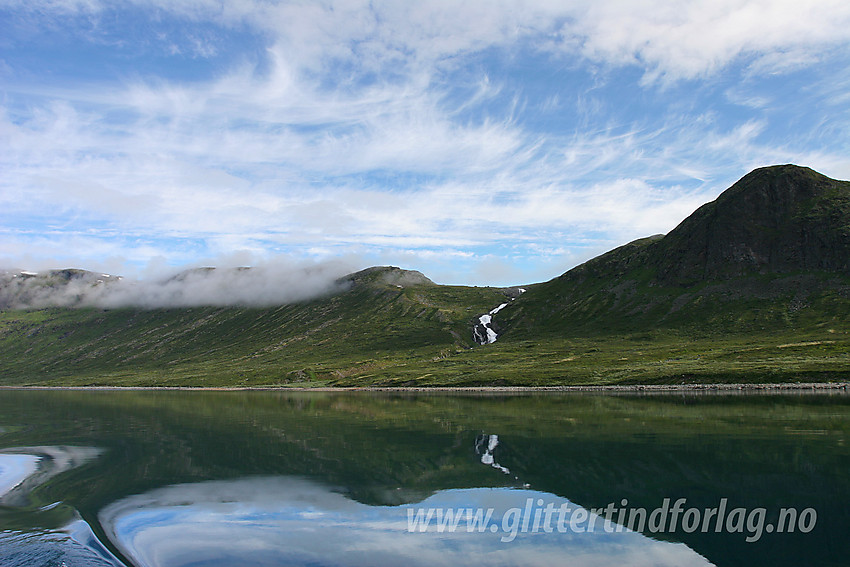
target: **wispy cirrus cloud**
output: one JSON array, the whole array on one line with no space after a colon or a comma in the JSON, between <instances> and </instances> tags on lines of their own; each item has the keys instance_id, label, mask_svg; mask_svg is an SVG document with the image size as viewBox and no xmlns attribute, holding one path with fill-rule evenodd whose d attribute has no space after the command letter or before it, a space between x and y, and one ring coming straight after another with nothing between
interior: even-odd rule
<instances>
[{"instance_id":1,"label":"wispy cirrus cloud","mask_svg":"<svg viewBox=\"0 0 850 567\"><path fill-rule=\"evenodd\" d=\"M823 0L802 3L791 0L743 0L654 2L650 0L587 2L579 17L565 25L562 34L569 42L578 40L584 57L614 65L637 65L645 70L644 81L691 79L710 75L741 59L754 70L762 73L779 72L809 65L825 56L824 50L846 44L850 10L846 4L837 0Z\"/></svg>"},{"instance_id":2,"label":"wispy cirrus cloud","mask_svg":"<svg viewBox=\"0 0 850 567\"><path fill-rule=\"evenodd\" d=\"M165 2L160 0L5 2L0 7L9 32L0 45L4 81L0 130L2 180L0 224L7 238L0 255L7 265L47 258L84 265L106 261L130 271L158 258L190 263L242 249L262 255L322 257L356 254L365 259L402 263L457 283L509 283L508 278L550 277L593 254L632 238L665 231L754 166L796 161L835 176L849 176L846 100L829 78L847 75L850 8L831 0L803 3L774 0L707 2L423 2L261 2L252 0ZM494 257L517 266L500 282L475 279L494 272Z\"/></svg>"}]
</instances>

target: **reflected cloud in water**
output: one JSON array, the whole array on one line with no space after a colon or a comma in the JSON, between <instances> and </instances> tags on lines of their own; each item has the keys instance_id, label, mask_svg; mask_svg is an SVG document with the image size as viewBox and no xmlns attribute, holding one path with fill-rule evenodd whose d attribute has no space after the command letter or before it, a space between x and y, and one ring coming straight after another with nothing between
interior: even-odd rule
<instances>
[{"instance_id":1,"label":"reflected cloud in water","mask_svg":"<svg viewBox=\"0 0 850 567\"><path fill-rule=\"evenodd\" d=\"M21 447L5 449L0 452L0 504L8 506L25 506L31 490L59 474L87 463L99 456L103 450L95 447L65 446L37 446L33 447Z\"/></svg>"},{"instance_id":2,"label":"reflected cloud in water","mask_svg":"<svg viewBox=\"0 0 850 567\"><path fill-rule=\"evenodd\" d=\"M0 502L12 490L23 482L28 477L32 475L37 471L39 462L41 459L39 456L27 454L6 454L0 453Z\"/></svg>"},{"instance_id":3,"label":"reflected cloud in water","mask_svg":"<svg viewBox=\"0 0 850 567\"><path fill-rule=\"evenodd\" d=\"M71 510L72 521L58 529L36 529L25 532L2 528L5 522L0 521L0 565L7 567L65 566L82 565L89 567L123 567L122 563L98 540L88 523L81 519L76 511ZM39 446L4 449L0 454L0 506L9 510L29 506L30 493L33 489L59 474L89 462L100 454L102 450L92 447ZM41 511L48 511L60 503L55 503L37 509ZM34 519L39 517L36 511Z\"/></svg>"},{"instance_id":4,"label":"reflected cloud in water","mask_svg":"<svg viewBox=\"0 0 850 567\"><path fill-rule=\"evenodd\" d=\"M510 508L523 506L528 498L544 498L558 506L569 501L536 491L501 489L470 489L442 491L415 505L379 507L361 504L329 488L307 480L288 477L265 477L171 486L121 500L103 509L100 515L101 526L123 554L142 567L183 567L191 565L332 565L363 566L403 564L409 566L458 565L538 565L569 564L575 566L607 564L701 566L710 563L683 544L656 541L635 532L607 533L521 533L511 542L502 541L503 532L467 533L464 523L453 533L439 533L435 528L423 533L408 531L408 508L495 508L493 519L498 519Z\"/></svg>"}]
</instances>

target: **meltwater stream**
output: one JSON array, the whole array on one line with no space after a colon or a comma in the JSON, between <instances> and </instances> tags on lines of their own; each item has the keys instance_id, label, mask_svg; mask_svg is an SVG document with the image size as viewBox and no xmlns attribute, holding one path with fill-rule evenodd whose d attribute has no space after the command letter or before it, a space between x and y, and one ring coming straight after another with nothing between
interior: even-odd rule
<instances>
[{"instance_id":1,"label":"meltwater stream","mask_svg":"<svg viewBox=\"0 0 850 567\"><path fill-rule=\"evenodd\" d=\"M507 302L501 304L487 313L478 317L478 322L473 324L473 338L476 343L480 345L492 344L497 341L498 335L493 323L493 316L510 304ZM521 288L516 288L516 293L521 294L525 293L527 289ZM516 296L510 298L510 301L516 300Z\"/></svg>"}]
</instances>

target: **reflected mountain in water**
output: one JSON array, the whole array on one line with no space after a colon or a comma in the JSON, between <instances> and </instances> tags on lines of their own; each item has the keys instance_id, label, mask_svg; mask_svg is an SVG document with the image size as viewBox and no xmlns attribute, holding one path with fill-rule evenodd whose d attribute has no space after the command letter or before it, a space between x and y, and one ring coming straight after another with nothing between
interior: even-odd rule
<instances>
[{"instance_id":1,"label":"reflected mountain in water","mask_svg":"<svg viewBox=\"0 0 850 567\"><path fill-rule=\"evenodd\" d=\"M631 507L657 508L665 498L686 498L689 506L707 508L726 498L730 507L815 508L818 526L809 534L766 534L755 543L746 543L744 533L699 533L633 534L641 540L683 545L715 565L841 565L850 554L850 517L844 503L850 500L849 453L850 405L846 396L639 397L580 395L506 396L384 395L362 393L4 391L0 395L0 448L44 459L45 455L13 448L52 447L97 448L96 453L42 482L26 486L26 498L0 506L2 565L39 565L8 560L9 553L42 548L38 538L67 537L67 526L80 519L118 559L128 562L149 547L132 544L149 536L158 524L132 524L157 512L171 514L181 527L197 521L201 514L215 508L211 528L239 514L242 495L227 503L219 496L257 484L258 495L243 510L262 510L264 497L273 508L294 510L294 494L315 495L321 514L339 508L341 527L361 513L385 521L406 506L439 506L448 501L477 505L484 494L505 494L522 499L524 492L547 495L590 509L627 499ZM5 466L10 471L31 470L34 461L16 457ZM505 564L516 562L509 547L491 557L510 557ZM261 491L264 482L277 487L277 492ZM582 546L584 539L561 544ZM187 507L170 506L182 498ZM284 520L270 516L271 525Z\"/></svg>"}]
</instances>

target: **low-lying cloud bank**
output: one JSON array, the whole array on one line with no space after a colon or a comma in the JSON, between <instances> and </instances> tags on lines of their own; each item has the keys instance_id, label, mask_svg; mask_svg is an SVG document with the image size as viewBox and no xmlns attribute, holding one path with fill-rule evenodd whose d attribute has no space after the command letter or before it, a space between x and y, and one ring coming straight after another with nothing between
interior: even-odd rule
<instances>
[{"instance_id":1,"label":"low-lying cloud bank","mask_svg":"<svg viewBox=\"0 0 850 567\"><path fill-rule=\"evenodd\" d=\"M53 270L38 272L15 270L0 270L0 309L23 309L53 307L90 307L109 308L132 307L153 309L159 308L218 306L266 307L308 300L342 290L344 286L338 279L354 270L345 262L327 262L319 264L303 264L278 262L255 267L225 268L208 267L188 269L166 277L154 280L134 280L118 276L76 269Z\"/></svg>"}]
</instances>

